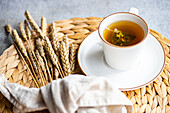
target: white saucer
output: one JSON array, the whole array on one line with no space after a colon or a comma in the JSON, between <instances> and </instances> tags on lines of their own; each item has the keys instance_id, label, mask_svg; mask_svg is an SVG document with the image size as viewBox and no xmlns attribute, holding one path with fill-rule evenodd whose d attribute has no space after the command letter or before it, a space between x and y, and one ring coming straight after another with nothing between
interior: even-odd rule
<instances>
[{"instance_id":1,"label":"white saucer","mask_svg":"<svg viewBox=\"0 0 170 113\"><path fill-rule=\"evenodd\" d=\"M84 73L88 76L92 75L105 77L112 81L119 89L123 91L128 90L132 90L140 88L150 83L156 79L162 71L164 67L165 63L165 54L161 44L160 43L155 37L150 34L148 36L145 45L143 49L143 53L137 66L130 70L126 71L121 71L113 69L106 64L103 53L101 44L100 43L101 40L99 36L97 31L96 31L92 33L81 43L78 53L78 59L79 65Z\"/></svg>"}]
</instances>

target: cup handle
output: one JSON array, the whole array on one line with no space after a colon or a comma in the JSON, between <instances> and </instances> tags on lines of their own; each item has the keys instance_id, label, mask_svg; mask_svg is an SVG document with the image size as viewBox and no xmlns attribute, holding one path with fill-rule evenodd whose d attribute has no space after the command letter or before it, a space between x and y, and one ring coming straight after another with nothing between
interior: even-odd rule
<instances>
[{"instance_id":1,"label":"cup handle","mask_svg":"<svg viewBox=\"0 0 170 113\"><path fill-rule=\"evenodd\" d=\"M129 12L137 15L139 14L139 12L137 8L132 8L134 7L130 8Z\"/></svg>"}]
</instances>

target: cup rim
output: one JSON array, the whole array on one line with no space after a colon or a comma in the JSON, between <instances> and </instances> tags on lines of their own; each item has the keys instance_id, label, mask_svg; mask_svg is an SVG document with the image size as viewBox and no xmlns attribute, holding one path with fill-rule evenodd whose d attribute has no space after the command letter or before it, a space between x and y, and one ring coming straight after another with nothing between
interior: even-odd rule
<instances>
[{"instance_id":1,"label":"cup rim","mask_svg":"<svg viewBox=\"0 0 170 113\"><path fill-rule=\"evenodd\" d=\"M138 45L144 41L148 35L149 31L148 25L147 24L145 20L138 15L128 12L116 12L118 13L114 13L109 15L105 17L104 18L100 23L98 29L98 33L100 37L103 41L104 42L108 45L113 46L111 47L122 48L130 48ZM147 32L145 37L139 42L135 44L128 46L118 46L110 43L105 40L101 35L99 30L100 28L101 23L107 18L113 15L117 15L115 14L130 14L136 16L142 20L146 26L147 28Z\"/></svg>"}]
</instances>

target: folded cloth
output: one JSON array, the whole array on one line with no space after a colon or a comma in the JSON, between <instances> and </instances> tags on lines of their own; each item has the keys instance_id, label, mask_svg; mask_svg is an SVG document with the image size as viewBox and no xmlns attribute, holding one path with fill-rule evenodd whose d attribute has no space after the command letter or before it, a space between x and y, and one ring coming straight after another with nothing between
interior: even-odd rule
<instances>
[{"instance_id":1,"label":"folded cloth","mask_svg":"<svg viewBox=\"0 0 170 113\"><path fill-rule=\"evenodd\" d=\"M14 106L13 111L17 113L18 112L30 112L40 110L47 109L52 113L131 113L133 112L133 108L132 104L124 94L119 90L109 81L105 78L101 77L90 76L76 75L70 75L62 79L55 80L51 83L38 89L39 88L29 88L13 83L9 83L6 79L4 75L0 75L0 91Z\"/></svg>"}]
</instances>

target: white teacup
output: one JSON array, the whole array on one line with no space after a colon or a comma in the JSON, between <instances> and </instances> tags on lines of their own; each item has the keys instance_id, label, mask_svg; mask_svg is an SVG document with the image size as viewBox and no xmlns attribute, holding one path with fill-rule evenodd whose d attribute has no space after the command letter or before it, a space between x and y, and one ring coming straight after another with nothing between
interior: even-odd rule
<instances>
[{"instance_id":1,"label":"white teacup","mask_svg":"<svg viewBox=\"0 0 170 113\"><path fill-rule=\"evenodd\" d=\"M120 70L128 70L137 65L138 62L141 55L142 50L142 46L143 46L149 31L147 23L139 16L135 14L127 12L119 12L110 15L104 18L100 24L98 29L99 35L102 40L102 43L104 55L106 61L109 66L115 69ZM118 21L130 21L136 23L142 28L144 32L144 36L142 40L136 44L130 46L126 46L120 47L122 46L116 46L106 41L103 37L103 33L106 27L111 24Z\"/></svg>"}]
</instances>

